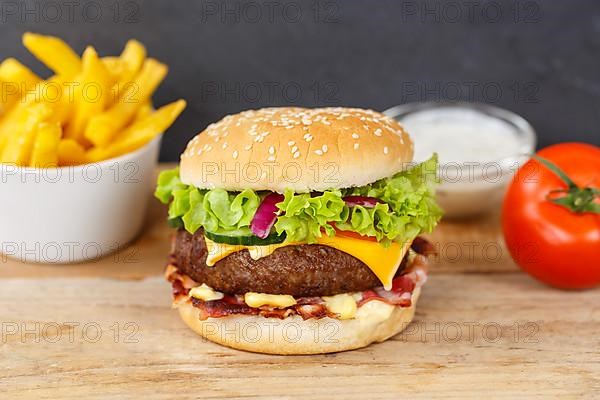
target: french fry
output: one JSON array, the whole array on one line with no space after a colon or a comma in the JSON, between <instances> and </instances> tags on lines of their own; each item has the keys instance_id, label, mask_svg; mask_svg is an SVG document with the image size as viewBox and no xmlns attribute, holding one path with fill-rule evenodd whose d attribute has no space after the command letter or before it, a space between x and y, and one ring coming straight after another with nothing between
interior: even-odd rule
<instances>
[{"instance_id":1,"label":"french fry","mask_svg":"<svg viewBox=\"0 0 600 400\"><path fill-rule=\"evenodd\" d=\"M150 58L145 61L141 70L132 83L120 97L118 102L114 106L102 113L92 118L88 124L85 131L85 137L98 147L105 147L117 134L122 129L134 118L136 112L142 104L148 101L158 86L164 78L168 70L166 66L156 60Z\"/></svg>"},{"instance_id":2,"label":"french fry","mask_svg":"<svg viewBox=\"0 0 600 400\"><path fill-rule=\"evenodd\" d=\"M84 164L89 162L84 148L78 142L73 139L63 139L59 141L58 150L58 162L60 166L67 166Z\"/></svg>"},{"instance_id":3,"label":"french fry","mask_svg":"<svg viewBox=\"0 0 600 400\"><path fill-rule=\"evenodd\" d=\"M17 119L10 122L14 125L14 129L10 130L7 134L0 158L0 162L15 164L22 166L26 166L29 162L36 133L36 129L38 124L45 121L50 115L52 111L50 106L44 103L37 103L24 107L24 112L19 114Z\"/></svg>"},{"instance_id":4,"label":"french fry","mask_svg":"<svg viewBox=\"0 0 600 400\"><path fill-rule=\"evenodd\" d=\"M93 116L99 114L103 111L105 104L105 96L109 95L111 80L110 74L102 61L101 61L93 47L87 47L83 54L82 61L83 62L82 71L79 80L80 85L75 92L75 104L73 117L66 127L65 137L74 139L80 141L83 135L86 125Z\"/></svg>"},{"instance_id":5,"label":"french fry","mask_svg":"<svg viewBox=\"0 0 600 400\"><path fill-rule=\"evenodd\" d=\"M8 135L21 127L27 115L27 108L24 104L20 104L17 106L10 110L0 121L0 142L5 143Z\"/></svg>"},{"instance_id":6,"label":"french fry","mask_svg":"<svg viewBox=\"0 0 600 400\"><path fill-rule=\"evenodd\" d=\"M1 79L0 80L0 119L6 112L6 105L2 103L4 99L7 99L6 91L5 89L6 85L4 81Z\"/></svg>"},{"instance_id":7,"label":"french fry","mask_svg":"<svg viewBox=\"0 0 600 400\"><path fill-rule=\"evenodd\" d=\"M60 124L56 123L42 123L37 125L37 131L31 157L30 166L38 168L46 168L58 166L58 149L62 134L62 130Z\"/></svg>"},{"instance_id":8,"label":"french fry","mask_svg":"<svg viewBox=\"0 0 600 400\"><path fill-rule=\"evenodd\" d=\"M111 145L105 148L97 148L88 152L91 159L96 160L116 157L135 150L141 147L166 130L175 120L179 116L186 106L186 102L181 99L162 107L145 118L133 124L120 134Z\"/></svg>"},{"instance_id":9,"label":"french fry","mask_svg":"<svg viewBox=\"0 0 600 400\"><path fill-rule=\"evenodd\" d=\"M102 61L112 77L113 81L118 81L126 69L126 65L120 57L112 56L106 56L102 57Z\"/></svg>"},{"instance_id":10,"label":"french fry","mask_svg":"<svg viewBox=\"0 0 600 400\"><path fill-rule=\"evenodd\" d=\"M4 138L0 137L0 163L2 163L3 162L1 156L2 158L2 153L5 145L6 139L7 138Z\"/></svg>"},{"instance_id":11,"label":"french fry","mask_svg":"<svg viewBox=\"0 0 600 400\"><path fill-rule=\"evenodd\" d=\"M51 109L49 105L44 103L24 102L26 103L20 103L8 112L6 116L0 120L0 140L4 139L4 143L6 143L6 139L9 135L22 129L26 122L30 120L31 116L36 114L36 112L42 113L44 117L51 117ZM32 109L29 108L32 104L34 105Z\"/></svg>"},{"instance_id":12,"label":"french fry","mask_svg":"<svg viewBox=\"0 0 600 400\"><path fill-rule=\"evenodd\" d=\"M130 84L139 72L144 62L146 55L146 49L141 43L135 40L129 40L124 49L119 57L103 57L102 60L109 71L115 83L111 90L114 98L118 99L119 95L122 94L124 89L128 83Z\"/></svg>"},{"instance_id":13,"label":"french fry","mask_svg":"<svg viewBox=\"0 0 600 400\"><path fill-rule=\"evenodd\" d=\"M5 113L21 99L26 92L32 89L42 78L39 77L28 68L22 64L17 60L13 58L9 58L0 63L0 80L2 83L2 96L0 102L3 113Z\"/></svg>"},{"instance_id":14,"label":"french fry","mask_svg":"<svg viewBox=\"0 0 600 400\"><path fill-rule=\"evenodd\" d=\"M140 106L134 118L134 123L144 119L149 116L153 111L154 113L154 108L151 101L148 101Z\"/></svg>"},{"instance_id":15,"label":"french fry","mask_svg":"<svg viewBox=\"0 0 600 400\"><path fill-rule=\"evenodd\" d=\"M47 94L53 89L58 88L60 91L57 102L50 98L46 100L53 103L54 113L51 119L52 121L60 123L62 125L66 124L73 114L75 105L74 102L74 94L75 90L69 86L63 77L56 76L39 85L42 87L46 86L45 92L48 97L51 95ZM48 87L52 84L52 89Z\"/></svg>"},{"instance_id":16,"label":"french fry","mask_svg":"<svg viewBox=\"0 0 600 400\"><path fill-rule=\"evenodd\" d=\"M74 96L69 92L72 90L62 77L54 75L47 80L38 82L31 91L30 90L22 101L28 104L43 102L52 107L53 112L50 117L50 121L62 124L66 123L72 113L73 99Z\"/></svg>"},{"instance_id":17,"label":"french fry","mask_svg":"<svg viewBox=\"0 0 600 400\"><path fill-rule=\"evenodd\" d=\"M5 144L12 132L18 132L22 129L26 121L37 111L45 113L44 120L47 119L51 121L60 122L67 117L63 114L69 110L64 108L69 106L67 98L59 92L57 102L47 97L56 98L57 94L49 94L53 90L61 90L61 86L56 76L49 80L36 83L33 89L28 91L21 101L6 113L0 121L0 142ZM32 110L28 109L32 106ZM53 87L49 88L50 84Z\"/></svg>"},{"instance_id":18,"label":"french fry","mask_svg":"<svg viewBox=\"0 0 600 400\"><path fill-rule=\"evenodd\" d=\"M126 83L128 79L129 80L133 79L143 66L144 61L146 57L146 50L144 46L138 41L132 39L127 42L123 51L120 57L126 67L127 72L122 76L122 83Z\"/></svg>"},{"instance_id":19,"label":"french fry","mask_svg":"<svg viewBox=\"0 0 600 400\"><path fill-rule=\"evenodd\" d=\"M103 61L110 70L110 71L115 83L111 89L115 102L125 91L126 86L132 83L135 77L139 72L144 62L146 55L146 48L139 42L132 39L127 42L124 49L119 57L104 57Z\"/></svg>"},{"instance_id":20,"label":"french fry","mask_svg":"<svg viewBox=\"0 0 600 400\"><path fill-rule=\"evenodd\" d=\"M40 35L28 32L23 35L23 44L28 50L42 62L57 74L66 77L74 77L81 71L82 63L78 55L62 40L56 37Z\"/></svg>"},{"instance_id":21,"label":"french fry","mask_svg":"<svg viewBox=\"0 0 600 400\"><path fill-rule=\"evenodd\" d=\"M119 82L126 72L127 71L127 67L124 61L119 57L115 57L110 56L106 57L102 57L102 61L109 73L111 77L111 81L113 84L110 89L105 99L105 103L106 107L110 107L113 104L118 101L118 95L120 90L120 86Z\"/></svg>"}]
</instances>

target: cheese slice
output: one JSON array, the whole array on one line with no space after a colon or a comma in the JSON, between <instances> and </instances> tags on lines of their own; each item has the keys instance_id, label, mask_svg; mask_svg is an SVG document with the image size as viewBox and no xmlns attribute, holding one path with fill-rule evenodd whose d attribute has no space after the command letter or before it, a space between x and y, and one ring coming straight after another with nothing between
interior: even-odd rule
<instances>
[{"instance_id":1,"label":"cheese slice","mask_svg":"<svg viewBox=\"0 0 600 400\"><path fill-rule=\"evenodd\" d=\"M373 241L341 236L327 237L318 238L317 243L335 248L351 255L358 259L368 266L371 270L379 279L386 290L390 290L392 286L392 281L405 254L411 246L409 242L402 246L394 241L387 249L377 242Z\"/></svg>"},{"instance_id":2,"label":"cheese slice","mask_svg":"<svg viewBox=\"0 0 600 400\"><path fill-rule=\"evenodd\" d=\"M341 236L327 237L325 236L316 240L318 244L329 246L337 249L353 256L366 264L382 283L386 290L390 290L392 286L392 280L405 254L410 247L410 242L403 245L394 242L389 247L385 248L377 242L349 237ZM269 255L273 253L276 249L290 245L296 245L299 243L285 243L262 246L229 245L215 242L205 238L207 244L208 252L206 263L208 266L212 266L220 260L235 252L243 250L248 250L252 259L256 260Z\"/></svg>"}]
</instances>

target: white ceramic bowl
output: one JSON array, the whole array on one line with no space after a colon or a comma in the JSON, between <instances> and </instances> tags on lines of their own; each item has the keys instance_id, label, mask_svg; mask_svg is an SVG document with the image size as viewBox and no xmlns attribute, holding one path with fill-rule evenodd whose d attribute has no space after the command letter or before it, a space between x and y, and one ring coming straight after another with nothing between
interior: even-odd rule
<instances>
[{"instance_id":1,"label":"white ceramic bowl","mask_svg":"<svg viewBox=\"0 0 600 400\"><path fill-rule=\"evenodd\" d=\"M438 202L445 212L445 217L466 217L493 211L498 209L508 184L519 166L523 164L535 150L536 140L535 131L527 121L513 112L488 104L460 102L453 103L437 102L426 102L422 103L409 103L391 108L385 111L386 115L396 119L402 123L406 118L424 112L445 112L445 110L461 110L476 113L502 123L518 143L518 147L514 153L500 158L491 158L484 161L478 161L466 159L461 163L440 161L439 172L441 183L437 191L437 198ZM440 138L439 146L458 146L452 137ZM418 147L419 139L413 132L411 136ZM442 116L448 114L440 114L440 119L447 118ZM410 135L411 129L407 128Z\"/></svg>"},{"instance_id":2,"label":"white ceramic bowl","mask_svg":"<svg viewBox=\"0 0 600 400\"><path fill-rule=\"evenodd\" d=\"M4 260L8 257L25 262L61 264L93 260L122 248L136 236L143 224L148 200L154 185L153 179L161 141L159 137L132 153L116 158L82 166L41 169L0 164L0 185L2 192L0 199L0 251Z\"/></svg>"}]
</instances>

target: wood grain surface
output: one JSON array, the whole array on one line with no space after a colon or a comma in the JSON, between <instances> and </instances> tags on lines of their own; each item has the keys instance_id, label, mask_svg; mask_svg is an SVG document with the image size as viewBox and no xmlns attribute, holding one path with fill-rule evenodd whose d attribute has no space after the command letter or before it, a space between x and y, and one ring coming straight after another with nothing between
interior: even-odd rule
<instances>
[{"instance_id":1,"label":"wood grain surface","mask_svg":"<svg viewBox=\"0 0 600 400\"><path fill-rule=\"evenodd\" d=\"M0 399L28 398L46 399L116 398L307 398L311 399L432 398L590 398L600 398L600 290L566 292L547 288L519 272L504 249L496 215L462 222L444 221L432 237L440 252L419 302L414 323L391 340L359 350L322 356L267 356L232 350L204 341L186 328L170 305L170 289L161 276L169 246L169 230L164 224L165 209L152 201L145 230L136 241L114 255L87 264L51 266L27 265L5 258L0 265L0 319L2 326L0 348Z\"/></svg>"}]
</instances>

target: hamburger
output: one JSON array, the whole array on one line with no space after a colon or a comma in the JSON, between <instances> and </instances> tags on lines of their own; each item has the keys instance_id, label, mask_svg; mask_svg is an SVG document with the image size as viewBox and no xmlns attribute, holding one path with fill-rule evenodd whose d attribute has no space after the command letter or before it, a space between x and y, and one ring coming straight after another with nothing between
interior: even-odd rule
<instances>
[{"instance_id":1,"label":"hamburger","mask_svg":"<svg viewBox=\"0 0 600 400\"><path fill-rule=\"evenodd\" d=\"M413 143L400 123L375 111L352 108L304 108L284 107L244 111L213 123L189 142L178 167L160 174L155 196L168 206L168 223L175 228L166 276L173 288L173 303L185 323L204 338L233 348L269 354L312 354L344 351L383 341L400 332L412 321L419 296L427 275L427 256L433 248L420 234L430 232L442 215L434 199L437 165L436 155L419 164L412 163Z\"/></svg>"}]
</instances>

